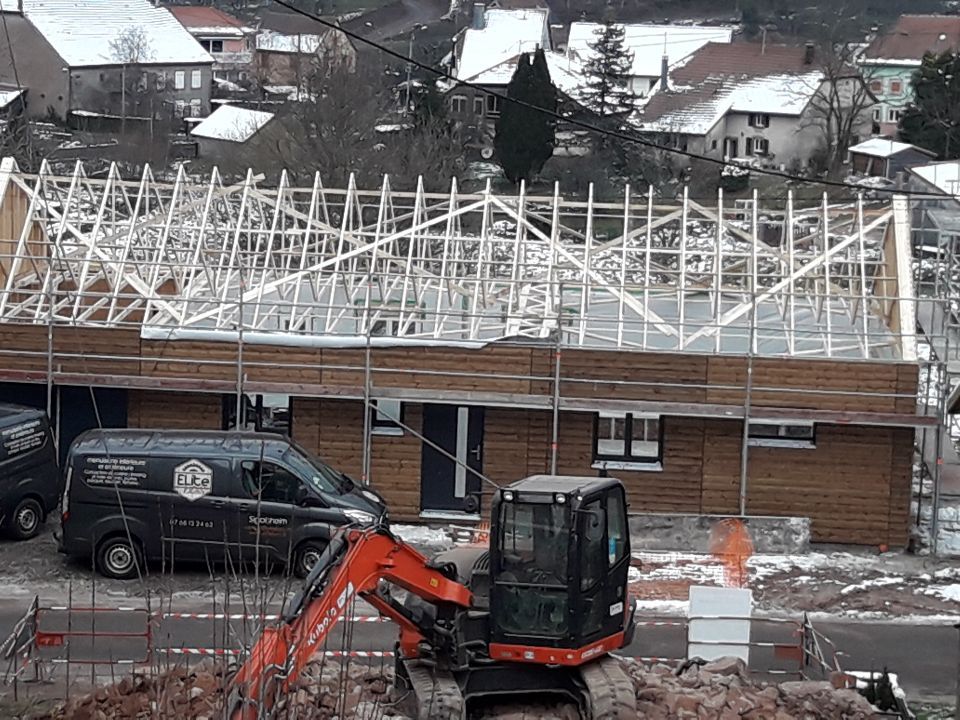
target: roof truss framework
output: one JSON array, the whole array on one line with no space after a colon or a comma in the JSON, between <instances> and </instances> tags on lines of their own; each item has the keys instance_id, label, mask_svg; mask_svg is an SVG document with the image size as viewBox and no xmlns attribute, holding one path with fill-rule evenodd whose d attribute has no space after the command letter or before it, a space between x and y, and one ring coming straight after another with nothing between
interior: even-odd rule
<instances>
[{"instance_id":1,"label":"roof truss framework","mask_svg":"<svg viewBox=\"0 0 960 720\"><path fill-rule=\"evenodd\" d=\"M891 244L893 206L855 203L798 207L791 193L776 206L753 200L703 202L684 197L671 205L628 188L618 203L565 200L556 187L550 195L532 195L522 186L516 195L461 191L455 179L446 193L396 191L387 177L378 189L326 188L318 174L310 187L292 187L285 173L270 187L250 171L242 182L228 183L215 169L205 179L191 178L181 169L173 180L159 180L148 167L137 181L123 180L114 166L104 178L90 178L79 163L70 177L54 176L46 165L38 175L24 175L6 160L7 181L27 200L20 235L5 242L0 260L7 268L0 298L0 321L54 322L112 326L137 325L158 330L247 330L311 336L397 335L410 342L488 341L515 336L546 338L561 330L564 344L642 349L856 357L902 357L910 335L891 331L891 315L913 294L896 259L897 238ZM46 241L30 238L39 227Z\"/></svg>"}]
</instances>

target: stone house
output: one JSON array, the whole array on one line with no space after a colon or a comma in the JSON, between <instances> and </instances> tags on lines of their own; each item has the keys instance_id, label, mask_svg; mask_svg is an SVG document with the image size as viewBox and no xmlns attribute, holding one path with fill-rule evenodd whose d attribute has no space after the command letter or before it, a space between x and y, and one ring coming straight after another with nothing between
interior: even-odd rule
<instances>
[{"instance_id":1,"label":"stone house","mask_svg":"<svg viewBox=\"0 0 960 720\"><path fill-rule=\"evenodd\" d=\"M260 29L256 39L256 68L257 78L261 86L301 88L315 72L328 73L338 69L354 72L357 64L357 50L349 38L342 33L298 15L275 11L262 12Z\"/></svg>"},{"instance_id":2,"label":"stone house","mask_svg":"<svg viewBox=\"0 0 960 720\"><path fill-rule=\"evenodd\" d=\"M213 59L165 8L156 7L146 0L20 0L15 7L3 6L7 32L0 40L0 57L16 57L20 82L30 89L27 111L31 117L56 117L65 121L73 113L156 118L171 114L202 116L209 112ZM14 82L14 73L11 64L0 64L0 82Z\"/></svg>"}]
</instances>

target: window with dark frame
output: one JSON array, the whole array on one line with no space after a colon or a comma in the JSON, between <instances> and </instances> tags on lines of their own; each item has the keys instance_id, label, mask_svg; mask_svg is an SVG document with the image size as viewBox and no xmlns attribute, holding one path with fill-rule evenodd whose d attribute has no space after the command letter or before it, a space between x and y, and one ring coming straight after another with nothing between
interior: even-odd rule
<instances>
[{"instance_id":1,"label":"window with dark frame","mask_svg":"<svg viewBox=\"0 0 960 720\"><path fill-rule=\"evenodd\" d=\"M388 435L399 436L405 434L402 426L403 420L403 403L399 399L385 398L371 400L372 404L370 408L371 418L371 433L377 435Z\"/></svg>"},{"instance_id":2,"label":"window with dark frame","mask_svg":"<svg viewBox=\"0 0 960 720\"><path fill-rule=\"evenodd\" d=\"M453 95L451 100L452 110L455 113L461 114L465 111L466 105L466 96L460 95Z\"/></svg>"},{"instance_id":3,"label":"window with dark frame","mask_svg":"<svg viewBox=\"0 0 960 720\"><path fill-rule=\"evenodd\" d=\"M756 155L769 155L769 141L765 138L754 138L754 146L753 150Z\"/></svg>"},{"instance_id":4,"label":"window with dark frame","mask_svg":"<svg viewBox=\"0 0 960 720\"><path fill-rule=\"evenodd\" d=\"M785 423L758 421L749 422L748 434L748 443L753 446L782 447L815 447L816 432L814 423Z\"/></svg>"},{"instance_id":5,"label":"window with dark frame","mask_svg":"<svg viewBox=\"0 0 960 720\"><path fill-rule=\"evenodd\" d=\"M237 423L237 394L224 394L221 403L222 414L221 430L250 430L275 433L292 436L293 397L288 395L270 394L244 395L241 402L241 420Z\"/></svg>"},{"instance_id":6,"label":"window with dark frame","mask_svg":"<svg viewBox=\"0 0 960 720\"><path fill-rule=\"evenodd\" d=\"M662 424L659 416L646 416L635 414L598 413L594 415L593 466L600 469L615 468L625 465L659 468L662 458Z\"/></svg>"},{"instance_id":7,"label":"window with dark frame","mask_svg":"<svg viewBox=\"0 0 960 720\"><path fill-rule=\"evenodd\" d=\"M749 126L756 128L768 128L770 123L770 118L769 114L751 114L749 117Z\"/></svg>"},{"instance_id":8,"label":"window with dark frame","mask_svg":"<svg viewBox=\"0 0 960 720\"><path fill-rule=\"evenodd\" d=\"M484 101L483 97L475 96L473 100L473 113L478 116L482 116L484 111Z\"/></svg>"}]
</instances>

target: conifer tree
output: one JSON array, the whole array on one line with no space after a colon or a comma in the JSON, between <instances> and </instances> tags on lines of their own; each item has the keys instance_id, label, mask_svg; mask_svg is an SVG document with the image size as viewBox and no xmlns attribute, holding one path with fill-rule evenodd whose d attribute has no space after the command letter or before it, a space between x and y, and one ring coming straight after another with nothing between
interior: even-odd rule
<instances>
[{"instance_id":1,"label":"conifer tree","mask_svg":"<svg viewBox=\"0 0 960 720\"><path fill-rule=\"evenodd\" d=\"M901 117L899 129L902 140L934 152L941 159L952 159L960 157L960 56L949 51L938 55L929 53L924 56L921 66L914 74L912 81L914 100Z\"/></svg>"},{"instance_id":2,"label":"conifer tree","mask_svg":"<svg viewBox=\"0 0 960 720\"><path fill-rule=\"evenodd\" d=\"M584 67L585 83L581 93L585 106L602 119L611 119L614 126L621 126L626 117L634 110L636 98L630 87L630 83L633 55L625 46L625 28L621 25L607 22L596 31L594 42L588 43L592 52Z\"/></svg>"},{"instance_id":3,"label":"conifer tree","mask_svg":"<svg viewBox=\"0 0 960 720\"><path fill-rule=\"evenodd\" d=\"M552 155L555 142L556 118L533 108L541 108L555 112L557 105L557 91L551 80L545 55L541 48L531 55L523 52L506 91L507 96L522 103L505 102L497 122L494 143L495 155L507 178L514 183L533 178Z\"/></svg>"}]
</instances>

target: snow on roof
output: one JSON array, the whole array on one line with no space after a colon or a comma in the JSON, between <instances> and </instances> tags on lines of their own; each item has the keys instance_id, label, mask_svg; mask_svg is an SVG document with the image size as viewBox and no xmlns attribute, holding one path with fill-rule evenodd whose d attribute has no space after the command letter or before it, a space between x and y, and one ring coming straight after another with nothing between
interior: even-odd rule
<instances>
[{"instance_id":1,"label":"snow on roof","mask_svg":"<svg viewBox=\"0 0 960 720\"><path fill-rule=\"evenodd\" d=\"M946 194L955 196L960 194L960 161L946 161L948 162L932 163L927 165L909 168L913 173Z\"/></svg>"},{"instance_id":2,"label":"snow on roof","mask_svg":"<svg viewBox=\"0 0 960 720\"><path fill-rule=\"evenodd\" d=\"M909 149L919 149L910 144L899 142L884 138L871 138L849 148L850 152L882 158L886 158Z\"/></svg>"},{"instance_id":3,"label":"snow on roof","mask_svg":"<svg viewBox=\"0 0 960 720\"><path fill-rule=\"evenodd\" d=\"M222 105L192 130L191 134L197 137L241 143L247 141L274 118L274 113L252 110L231 105Z\"/></svg>"},{"instance_id":4,"label":"snow on roof","mask_svg":"<svg viewBox=\"0 0 960 720\"><path fill-rule=\"evenodd\" d=\"M659 77L661 69L662 56L666 54L671 63L681 60L708 43L731 43L733 29L721 27L703 27L672 25L628 24L623 26L625 30L625 45L633 53L632 76ZM576 22L571 25L566 52L585 62L593 55L593 50L588 46L596 40L598 30L602 32L603 24Z\"/></svg>"},{"instance_id":5,"label":"snow on roof","mask_svg":"<svg viewBox=\"0 0 960 720\"><path fill-rule=\"evenodd\" d=\"M545 55L551 79L557 89L568 97L578 102L582 102L582 93L585 87L585 82L582 63L575 58L556 52L547 52Z\"/></svg>"},{"instance_id":6,"label":"snow on roof","mask_svg":"<svg viewBox=\"0 0 960 720\"><path fill-rule=\"evenodd\" d=\"M0 88L0 109L6 108L9 105L15 100L22 95L24 91L19 89L8 89Z\"/></svg>"},{"instance_id":7,"label":"snow on roof","mask_svg":"<svg viewBox=\"0 0 960 720\"><path fill-rule=\"evenodd\" d=\"M213 59L165 7L156 7L148 0L22 0L24 14L66 63L72 67L116 65L123 61L111 45L130 29L142 29L149 42L145 56L137 61L142 64L213 64Z\"/></svg>"},{"instance_id":8,"label":"snow on roof","mask_svg":"<svg viewBox=\"0 0 960 720\"><path fill-rule=\"evenodd\" d=\"M240 20L214 7L186 5L175 5L168 8L175 18L195 36L208 34L231 37L241 38L245 35L253 32L252 28L245 27Z\"/></svg>"},{"instance_id":9,"label":"snow on roof","mask_svg":"<svg viewBox=\"0 0 960 720\"><path fill-rule=\"evenodd\" d=\"M256 42L257 50L275 52L312 54L317 52L321 45L324 35L316 34L300 34L290 35L268 30L263 30L258 34Z\"/></svg>"},{"instance_id":10,"label":"snow on roof","mask_svg":"<svg viewBox=\"0 0 960 720\"><path fill-rule=\"evenodd\" d=\"M548 11L540 9L504 10L491 8L485 12L485 26L481 29L469 28L465 30L459 45L456 73L457 79L490 84L506 84L512 75L512 69L507 76L504 71L480 79L486 71L503 66L506 62L524 52L533 52L538 46L546 49L550 48L549 26L547 20Z\"/></svg>"},{"instance_id":11,"label":"snow on roof","mask_svg":"<svg viewBox=\"0 0 960 720\"><path fill-rule=\"evenodd\" d=\"M696 135L706 134L728 112L797 116L801 115L820 85L822 74L819 70L804 74L780 73L774 75L744 79L728 78L711 78L696 87L682 87L669 92L655 93L649 100L643 111L643 128L648 130Z\"/></svg>"}]
</instances>

